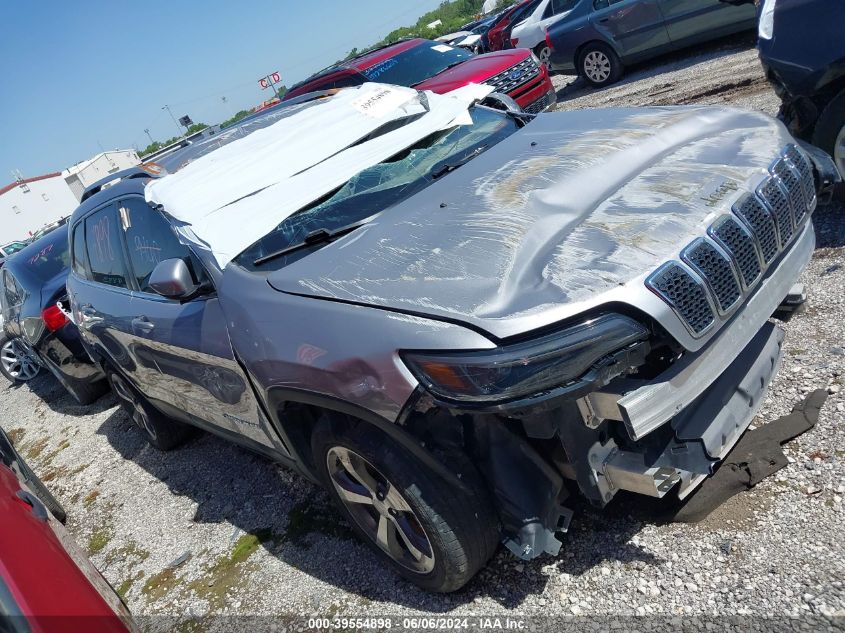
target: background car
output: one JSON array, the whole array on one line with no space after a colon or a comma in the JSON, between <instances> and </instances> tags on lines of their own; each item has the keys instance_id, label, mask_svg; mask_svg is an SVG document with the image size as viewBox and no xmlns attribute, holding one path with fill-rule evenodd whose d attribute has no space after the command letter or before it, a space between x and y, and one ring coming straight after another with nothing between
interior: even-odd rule
<instances>
[{"instance_id":1,"label":"background car","mask_svg":"<svg viewBox=\"0 0 845 633\"><path fill-rule=\"evenodd\" d=\"M548 26L548 35L552 48L550 62L552 70L566 74L579 74L592 86L603 86L615 82L622 76L625 66L668 52L720 37L751 29L756 26L756 9L749 5L737 6L717 0L578 0L564 18Z\"/></svg>"},{"instance_id":2,"label":"background car","mask_svg":"<svg viewBox=\"0 0 845 633\"><path fill-rule=\"evenodd\" d=\"M797 136L814 144L833 156L840 173L845 177L845 1L831 2L824 0L806 0L799 2L780 0L766 0L762 6L758 42L760 57L768 78L783 101L780 116ZM845 198L845 187L839 186L839 196Z\"/></svg>"},{"instance_id":3,"label":"background car","mask_svg":"<svg viewBox=\"0 0 845 633\"><path fill-rule=\"evenodd\" d=\"M74 630L83 630L93 633L123 633L134 629L129 612L110 586L89 561L64 528L65 511L15 449L6 433L0 427L0 516L4 517L0 525L0 629L5 633L64 633Z\"/></svg>"},{"instance_id":4,"label":"background car","mask_svg":"<svg viewBox=\"0 0 845 633\"><path fill-rule=\"evenodd\" d=\"M0 267L2 267L8 257L24 248L28 242L18 241L14 241L0 247Z\"/></svg>"},{"instance_id":5,"label":"background car","mask_svg":"<svg viewBox=\"0 0 845 633\"><path fill-rule=\"evenodd\" d=\"M549 66L552 49L547 40L547 31L550 26L560 20L565 19L571 9L577 4L579 0L541 0L528 14L522 21L515 24L511 30L510 40L513 47L527 48L533 50L542 63Z\"/></svg>"},{"instance_id":6,"label":"background car","mask_svg":"<svg viewBox=\"0 0 845 633\"><path fill-rule=\"evenodd\" d=\"M536 113L549 108L556 102L556 95L547 70L535 60L530 52L522 50L503 51L475 56L465 50L423 39L410 39L374 50L331 67L293 86L284 97L286 101L310 92L360 85L366 82L377 82L417 88L441 94L471 83L485 83L512 97L526 112Z\"/></svg>"},{"instance_id":7,"label":"background car","mask_svg":"<svg viewBox=\"0 0 845 633\"><path fill-rule=\"evenodd\" d=\"M523 20L535 10L539 4L541 0L524 0L514 5L504 12L497 21L492 24L486 35L484 52L490 52L513 48L511 41L511 31L514 26Z\"/></svg>"},{"instance_id":8,"label":"background car","mask_svg":"<svg viewBox=\"0 0 845 633\"><path fill-rule=\"evenodd\" d=\"M0 360L0 369L7 378L14 381L29 380L37 374L33 356L37 357L39 364L48 368L51 372L76 400L82 404L93 402L107 391L107 386L98 368L94 365L82 346L76 326L69 321L59 304L67 301L66 284L69 268L68 228L65 224L27 246L8 261L0 273L3 277L4 296L3 300L5 341Z\"/></svg>"}]
</instances>

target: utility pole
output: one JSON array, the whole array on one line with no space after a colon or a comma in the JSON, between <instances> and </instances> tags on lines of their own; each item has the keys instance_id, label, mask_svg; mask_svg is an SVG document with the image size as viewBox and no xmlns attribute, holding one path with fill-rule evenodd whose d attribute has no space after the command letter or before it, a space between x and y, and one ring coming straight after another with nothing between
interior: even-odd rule
<instances>
[{"instance_id":1,"label":"utility pole","mask_svg":"<svg viewBox=\"0 0 845 633\"><path fill-rule=\"evenodd\" d=\"M183 135L183 131L175 117L172 113L168 105L166 103L162 108L163 110L167 110L167 111L170 115L174 123L179 131L178 136L181 138Z\"/></svg>"},{"instance_id":2,"label":"utility pole","mask_svg":"<svg viewBox=\"0 0 845 633\"><path fill-rule=\"evenodd\" d=\"M150 143L151 145L155 143L150 133L150 132L149 128L145 128L144 131L146 133L150 140Z\"/></svg>"}]
</instances>

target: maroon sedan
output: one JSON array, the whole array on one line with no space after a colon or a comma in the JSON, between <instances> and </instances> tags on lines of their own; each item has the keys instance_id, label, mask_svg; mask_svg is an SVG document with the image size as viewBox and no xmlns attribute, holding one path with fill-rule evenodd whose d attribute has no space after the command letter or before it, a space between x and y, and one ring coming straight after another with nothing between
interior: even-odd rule
<instances>
[{"instance_id":1,"label":"maroon sedan","mask_svg":"<svg viewBox=\"0 0 845 633\"><path fill-rule=\"evenodd\" d=\"M545 66L541 65L531 51L518 49L475 55L465 50L429 40L417 38L394 43L332 66L293 86L285 96L285 101L310 92L355 86L368 82L375 82L407 86L442 94L472 83L491 85L499 92L509 95L527 112L538 113L551 107L556 101L556 94Z\"/></svg>"},{"instance_id":2,"label":"maroon sedan","mask_svg":"<svg viewBox=\"0 0 845 633\"><path fill-rule=\"evenodd\" d=\"M91 633L124 633L135 630L128 611L108 584L91 564L63 527L64 511L15 450L6 434L0 429L0 553L0 631L35 633L69 633L80 631Z\"/></svg>"}]
</instances>

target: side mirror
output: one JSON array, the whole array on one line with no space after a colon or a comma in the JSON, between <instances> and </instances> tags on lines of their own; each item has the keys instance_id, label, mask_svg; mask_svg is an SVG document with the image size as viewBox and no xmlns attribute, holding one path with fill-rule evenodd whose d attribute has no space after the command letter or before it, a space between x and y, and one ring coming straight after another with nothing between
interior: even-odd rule
<instances>
[{"instance_id":1,"label":"side mirror","mask_svg":"<svg viewBox=\"0 0 845 633\"><path fill-rule=\"evenodd\" d=\"M181 259L168 259L157 264L150 275L149 285L155 292L167 298L177 300L184 299L196 291L196 286L185 262Z\"/></svg>"},{"instance_id":2,"label":"side mirror","mask_svg":"<svg viewBox=\"0 0 845 633\"><path fill-rule=\"evenodd\" d=\"M514 99L505 93L492 92L481 101L481 105L487 106L496 109L518 113L522 113L524 112Z\"/></svg>"}]
</instances>

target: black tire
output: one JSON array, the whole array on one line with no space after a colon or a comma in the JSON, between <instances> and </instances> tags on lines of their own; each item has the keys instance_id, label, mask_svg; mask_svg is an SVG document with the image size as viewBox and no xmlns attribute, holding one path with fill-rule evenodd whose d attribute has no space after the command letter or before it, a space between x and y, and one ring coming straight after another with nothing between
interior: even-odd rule
<instances>
[{"instance_id":1,"label":"black tire","mask_svg":"<svg viewBox=\"0 0 845 633\"><path fill-rule=\"evenodd\" d=\"M845 90L827 104L816 123L812 136L812 143L825 151L834 158L840 171L845 179ZM837 187L836 196L841 200L845 200L845 183Z\"/></svg>"},{"instance_id":2,"label":"black tire","mask_svg":"<svg viewBox=\"0 0 845 633\"><path fill-rule=\"evenodd\" d=\"M589 84L595 87L603 87L614 83L620 79L624 70L624 66L615 51L609 46L601 42L593 42L586 45L581 51L578 58L578 74Z\"/></svg>"},{"instance_id":3,"label":"black tire","mask_svg":"<svg viewBox=\"0 0 845 633\"><path fill-rule=\"evenodd\" d=\"M68 391L80 405L86 405L91 404L107 393L109 390L109 384L105 380L85 381L75 381L71 384L64 385Z\"/></svg>"},{"instance_id":4,"label":"black tire","mask_svg":"<svg viewBox=\"0 0 845 633\"><path fill-rule=\"evenodd\" d=\"M455 464L468 491L462 491L444 481L399 444L375 428L365 424L341 425L334 431L331 419L326 416L320 420L312 436L312 451L319 475L330 495L359 537L367 543L388 566L414 584L428 591L439 592L455 591L467 583L492 556L499 542L498 522L487 492L469 461L463 456L450 456L450 463ZM417 528L421 528L433 554L433 569L424 573L408 568L378 546L373 535L365 530L338 494L329 472L329 458L337 448L350 450L365 460L396 489L412 511L412 520Z\"/></svg>"},{"instance_id":5,"label":"black tire","mask_svg":"<svg viewBox=\"0 0 845 633\"><path fill-rule=\"evenodd\" d=\"M552 51L547 42L545 41L535 47L534 52L538 59L540 60L541 64L544 64L550 74L553 72L551 66L550 57Z\"/></svg>"},{"instance_id":6,"label":"black tire","mask_svg":"<svg viewBox=\"0 0 845 633\"><path fill-rule=\"evenodd\" d=\"M66 511L45 486L37 477L26 480L26 485L44 505L57 521L65 525L67 518Z\"/></svg>"},{"instance_id":7,"label":"black tire","mask_svg":"<svg viewBox=\"0 0 845 633\"><path fill-rule=\"evenodd\" d=\"M12 375L4 362L0 361L0 373L8 380L13 383L23 383L31 380L38 376L42 372L43 368L39 367L34 374L27 378L22 378L18 376ZM3 350L11 340L13 339L0 330L0 350Z\"/></svg>"},{"instance_id":8,"label":"black tire","mask_svg":"<svg viewBox=\"0 0 845 633\"><path fill-rule=\"evenodd\" d=\"M114 370L107 368L106 373L107 379L121 406L130 418L141 431L149 444L161 451L169 451L185 443L196 433L196 428L172 419L164 415L153 406L120 374Z\"/></svg>"}]
</instances>

